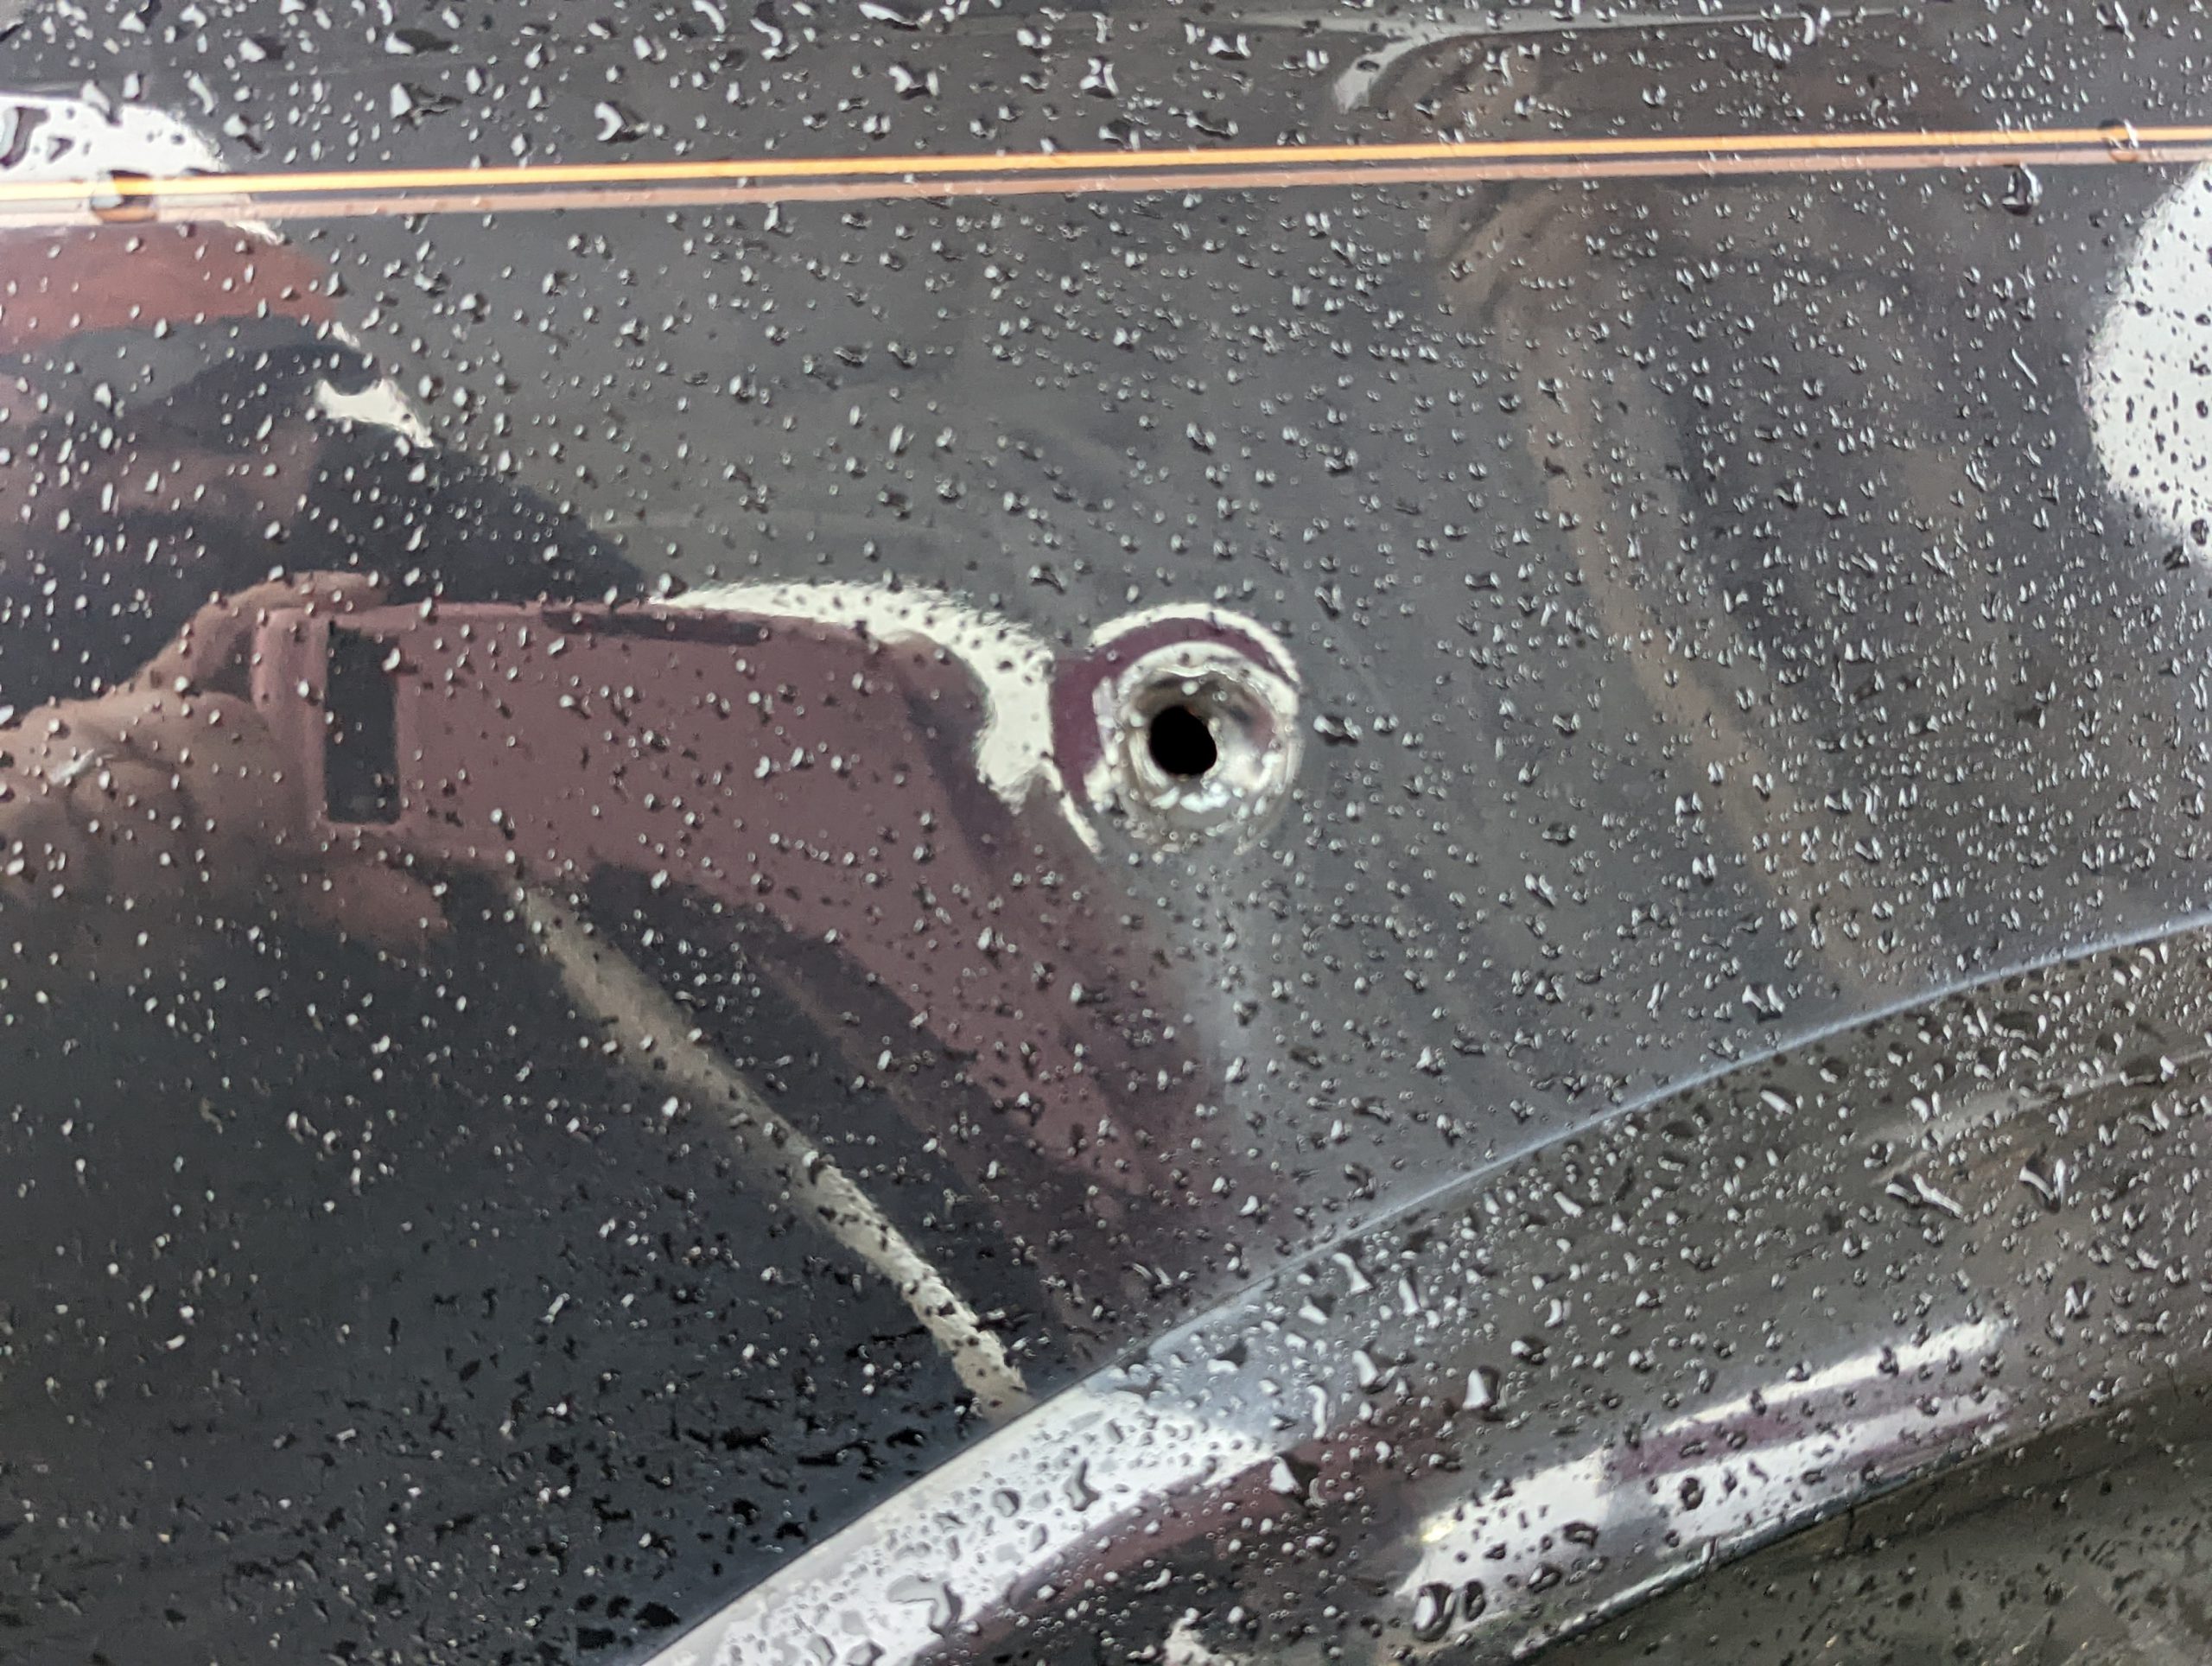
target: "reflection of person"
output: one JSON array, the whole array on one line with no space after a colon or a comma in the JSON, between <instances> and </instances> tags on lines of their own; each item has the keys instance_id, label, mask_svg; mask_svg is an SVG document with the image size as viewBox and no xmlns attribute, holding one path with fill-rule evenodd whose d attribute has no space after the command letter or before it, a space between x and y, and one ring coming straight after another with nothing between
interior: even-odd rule
<instances>
[{"instance_id":1,"label":"reflection of person","mask_svg":"<svg viewBox=\"0 0 2212 1666\"><path fill-rule=\"evenodd\" d=\"M781 683L834 676L828 704L895 750L896 785L822 811L810 852L851 835L872 872L855 919L825 931L792 873L758 900L709 897L618 868L555 901L461 870L415 872L327 837L248 694L249 645L270 609L634 595L619 555L430 437L330 315L314 263L253 228L105 226L34 240L0 296L0 1516L33 1529L0 1540L0 1616L51 1654L160 1633L193 1658L476 1651L485 1633L645 1639L813 1531L967 1424L1123 1341L1136 1302L1169 1299L1204 1243L1191 1223L1241 1203L1188 1111L1214 1072L1153 1007L1171 977L1047 795L1007 791L973 725L993 713L1054 744L1043 670L1010 693L1001 674L1017 636L949 602L896 620L795 585L777 608L831 646L761 681L760 719L803 747L807 703ZM732 803L749 839L791 833L797 799L749 785ZM1099 677L1154 640L1093 642ZM367 1603L304 1588L303 1559Z\"/></svg>"},{"instance_id":2,"label":"reflection of person","mask_svg":"<svg viewBox=\"0 0 2212 1666\"><path fill-rule=\"evenodd\" d=\"M111 226L9 241L0 315L0 1629L27 1657L181 1659L479 1655L531 1632L556 1652L663 1635L696 1597L723 1590L960 1423L958 1381L899 1294L808 1219L812 1194L764 1197L721 1129L668 1115L669 1082L631 1065L639 1040L580 1003L499 888L456 874L436 896L410 874L302 843L308 818L243 691L245 644L270 606L352 609L370 600L593 598L635 588L620 556L511 485L436 448L328 315L313 262L251 228ZM715 1007L744 1037L747 1079L797 1104L842 1103L841 1073L804 1014L728 955L714 963ZM885 1451L849 1444L886 1418L916 1433Z\"/></svg>"},{"instance_id":3,"label":"reflection of person","mask_svg":"<svg viewBox=\"0 0 2212 1666\"><path fill-rule=\"evenodd\" d=\"M238 684L244 639L261 608L296 599L344 608L378 595L594 595L629 583L620 558L498 481L429 448L398 393L334 334L311 263L247 230L92 228L36 240L0 318L9 537L0 552L0 697L13 701L0 820L9 857L0 907L36 944L60 921L73 934L99 929L81 888L107 892L138 920L184 906L238 918L280 878L295 881L287 906L396 941L420 936L435 911L412 880L334 853L301 849L305 806L287 804L278 762Z\"/></svg>"}]
</instances>

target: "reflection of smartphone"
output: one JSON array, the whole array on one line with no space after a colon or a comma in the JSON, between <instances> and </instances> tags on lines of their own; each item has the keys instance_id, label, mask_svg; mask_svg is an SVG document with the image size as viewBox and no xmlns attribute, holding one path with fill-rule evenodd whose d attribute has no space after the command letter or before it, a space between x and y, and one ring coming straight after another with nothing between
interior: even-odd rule
<instances>
[{"instance_id":1,"label":"reflection of smartphone","mask_svg":"<svg viewBox=\"0 0 2212 1666\"><path fill-rule=\"evenodd\" d=\"M324 699L327 718L322 754L325 811L333 823L389 825L397 821L400 809L395 684L390 673L394 652L377 639L340 626L328 631Z\"/></svg>"}]
</instances>

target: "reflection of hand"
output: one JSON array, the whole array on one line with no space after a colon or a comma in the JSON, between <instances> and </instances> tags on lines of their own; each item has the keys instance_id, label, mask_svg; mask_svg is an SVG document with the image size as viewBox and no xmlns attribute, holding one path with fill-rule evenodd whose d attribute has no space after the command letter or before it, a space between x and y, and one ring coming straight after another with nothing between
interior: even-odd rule
<instances>
[{"instance_id":1,"label":"reflection of hand","mask_svg":"<svg viewBox=\"0 0 2212 1666\"><path fill-rule=\"evenodd\" d=\"M306 801L296 768L250 699L247 661L255 627L275 608L349 612L382 599L362 575L323 575L259 585L206 607L140 674L99 697L42 707L0 734L0 940L61 935L124 942L141 930L276 912L396 947L417 944L443 925L429 887L359 847L334 847L317 834L317 806Z\"/></svg>"}]
</instances>

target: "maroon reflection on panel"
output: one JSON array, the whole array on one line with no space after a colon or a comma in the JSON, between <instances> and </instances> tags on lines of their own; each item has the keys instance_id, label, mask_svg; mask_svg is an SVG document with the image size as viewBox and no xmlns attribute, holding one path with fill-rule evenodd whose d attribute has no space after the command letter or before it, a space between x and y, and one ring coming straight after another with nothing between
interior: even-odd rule
<instances>
[{"instance_id":1,"label":"maroon reflection on panel","mask_svg":"<svg viewBox=\"0 0 2212 1666\"><path fill-rule=\"evenodd\" d=\"M1064 803L1047 792L1011 804L977 774L975 742L990 714L987 693L960 659L920 637L886 640L842 625L740 613L546 605L377 609L338 620L296 613L271 620L257 645L256 699L291 743L312 799L328 808L324 837L435 871L479 870L536 887L577 887L611 869L770 920L797 943L827 947L879 1010L887 994L958 1068L969 1104L901 1102L1011 1228L1046 1244L1086 1215L1128 1229L1131 1249L1173 1221L1157 1206L1179 1189L1173 1154L1190 1141L1197 1064L1152 1040L1164 971L1097 883L1097 863ZM1033 696L1063 731L1108 668L1074 657ZM1193 623L1198 639L1219 641L1219 629ZM977 1091L996 1115L969 1116Z\"/></svg>"}]
</instances>

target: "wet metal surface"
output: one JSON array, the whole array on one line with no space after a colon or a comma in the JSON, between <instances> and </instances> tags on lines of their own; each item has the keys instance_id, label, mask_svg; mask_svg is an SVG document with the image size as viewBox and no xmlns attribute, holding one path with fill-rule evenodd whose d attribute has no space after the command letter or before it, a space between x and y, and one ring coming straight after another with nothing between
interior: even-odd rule
<instances>
[{"instance_id":1,"label":"wet metal surface","mask_svg":"<svg viewBox=\"0 0 2212 1666\"><path fill-rule=\"evenodd\" d=\"M2139 7L1690 14L761 5L29 4L0 16L0 1645L46 1659L644 1660L735 1602L698 1646L1278 1661L1533 1645L1878 1488L2196 1391L2194 1217L2208 660L2202 22Z\"/></svg>"}]
</instances>

